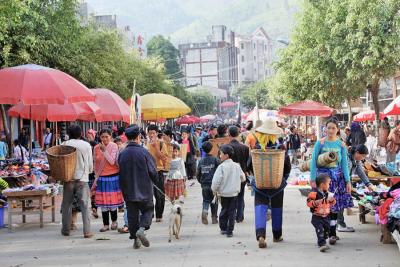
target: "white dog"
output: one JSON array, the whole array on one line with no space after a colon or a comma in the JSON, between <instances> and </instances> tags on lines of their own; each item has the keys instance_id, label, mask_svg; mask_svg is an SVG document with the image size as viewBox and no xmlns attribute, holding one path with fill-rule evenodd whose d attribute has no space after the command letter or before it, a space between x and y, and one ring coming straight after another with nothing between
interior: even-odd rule
<instances>
[{"instance_id":1,"label":"white dog","mask_svg":"<svg viewBox=\"0 0 400 267\"><path fill-rule=\"evenodd\" d=\"M179 239L179 235L181 227L182 219L182 209L179 204L172 203L171 212L170 211L169 222L169 238L168 242L171 242L172 236L173 235L175 235L175 239Z\"/></svg>"}]
</instances>

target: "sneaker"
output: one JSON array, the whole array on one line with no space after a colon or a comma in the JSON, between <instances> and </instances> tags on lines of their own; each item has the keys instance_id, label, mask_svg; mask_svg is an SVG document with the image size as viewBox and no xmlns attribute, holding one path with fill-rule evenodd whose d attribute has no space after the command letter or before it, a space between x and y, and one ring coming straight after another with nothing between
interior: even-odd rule
<instances>
[{"instance_id":1,"label":"sneaker","mask_svg":"<svg viewBox=\"0 0 400 267\"><path fill-rule=\"evenodd\" d=\"M329 244L331 245L335 245L336 243L339 239L337 236L333 236L329 238Z\"/></svg>"},{"instance_id":2,"label":"sneaker","mask_svg":"<svg viewBox=\"0 0 400 267\"><path fill-rule=\"evenodd\" d=\"M340 225L338 225L337 230L339 232L355 232L355 229L352 227L346 226L344 227Z\"/></svg>"},{"instance_id":3,"label":"sneaker","mask_svg":"<svg viewBox=\"0 0 400 267\"><path fill-rule=\"evenodd\" d=\"M65 232L61 231L61 234L64 236L70 236L70 233L69 232Z\"/></svg>"},{"instance_id":4,"label":"sneaker","mask_svg":"<svg viewBox=\"0 0 400 267\"><path fill-rule=\"evenodd\" d=\"M266 248L267 246L267 244L264 237L259 237L258 241L259 245L259 248Z\"/></svg>"},{"instance_id":5,"label":"sneaker","mask_svg":"<svg viewBox=\"0 0 400 267\"><path fill-rule=\"evenodd\" d=\"M273 242L278 243L278 242L282 242L283 241L283 237L278 237L280 238L273 238Z\"/></svg>"},{"instance_id":6,"label":"sneaker","mask_svg":"<svg viewBox=\"0 0 400 267\"><path fill-rule=\"evenodd\" d=\"M140 240L143 245L143 246L148 247L150 246L150 244L144 232L144 228L142 226L136 233L136 235L137 239L141 239Z\"/></svg>"},{"instance_id":7,"label":"sneaker","mask_svg":"<svg viewBox=\"0 0 400 267\"><path fill-rule=\"evenodd\" d=\"M218 220L217 217L212 217L212 224L218 224Z\"/></svg>"},{"instance_id":8,"label":"sneaker","mask_svg":"<svg viewBox=\"0 0 400 267\"><path fill-rule=\"evenodd\" d=\"M142 244L139 238L136 238L134 241L133 248L135 249L139 249L140 248Z\"/></svg>"},{"instance_id":9,"label":"sneaker","mask_svg":"<svg viewBox=\"0 0 400 267\"><path fill-rule=\"evenodd\" d=\"M227 231L225 231L221 230L220 233L222 235L226 235L227 233Z\"/></svg>"},{"instance_id":10,"label":"sneaker","mask_svg":"<svg viewBox=\"0 0 400 267\"><path fill-rule=\"evenodd\" d=\"M330 249L330 247L326 245L322 245L324 246L320 246L320 252L325 252Z\"/></svg>"},{"instance_id":11,"label":"sneaker","mask_svg":"<svg viewBox=\"0 0 400 267\"><path fill-rule=\"evenodd\" d=\"M225 235L229 238L233 237L233 233L231 232L229 233L228 233Z\"/></svg>"},{"instance_id":12,"label":"sneaker","mask_svg":"<svg viewBox=\"0 0 400 267\"><path fill-rule=\"evenodd\" d=\"M156 218L156 223L162 222L162 218Z\"/></svg>"},{"instance_id":13,"label":"sneaker","mask_svg":"<svg viewBox=\"0 0 400 267\"><path fill-rule=\"evenodd\" d=\"M203 211L201 216L202 222L203 224L208 225L208 219L207 216L208 218L208 213L204 211Z\"/></svg>"}]
</instances>

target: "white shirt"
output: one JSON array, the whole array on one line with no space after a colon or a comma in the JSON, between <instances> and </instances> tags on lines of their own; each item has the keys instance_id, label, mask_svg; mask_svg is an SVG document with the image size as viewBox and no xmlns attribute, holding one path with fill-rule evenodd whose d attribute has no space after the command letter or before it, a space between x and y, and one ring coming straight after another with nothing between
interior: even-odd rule
<instances>
[{"instance_id":1,"label":"white shirt","mask_svg":"<svg viewBox=\"0 0 400 267\"><path fill-rule=\"evenodd\" d=\"M77 149L77 161L74 178L75 180L79 180L83 182L88 182L89 180L89 174L93 172L93 162L92 149L89 143L85 141L76 139L73 139L66 141L62 144L74 147Z\"/></svg>"},{"instance_id":2,"label":"white shirt","mask_svg":"<svg viewBox=\"0 0 400 267\"><path fill-rule=\"evenodd\" d=\"M23 160L25 165L29 163L29 154L25 147L21 146L23 145L19 145L15 147L14 148L13 150L14 158Z\"/></svg>"},{"instance_id":3,"label":"white shirt","mask_svg":"<svg viewBox=\"0 0 400 267\"><path fill-rule=\"evenodd\" d=\"M247 180L239 164L234 162L232 159L227 159L219 165L213 177L211 188L213 192L217 192L220 196L225 197L234 197L238 195L240 191L241 187L241 183Z\"/></svg>"}]
</instances>

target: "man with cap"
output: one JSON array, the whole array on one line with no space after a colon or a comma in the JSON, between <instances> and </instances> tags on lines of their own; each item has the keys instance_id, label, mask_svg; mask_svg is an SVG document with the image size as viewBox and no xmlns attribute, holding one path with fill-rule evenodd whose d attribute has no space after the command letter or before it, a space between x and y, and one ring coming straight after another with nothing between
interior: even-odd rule
<instances>
[{"instance_id":1,"label":"man with cap","mask_svg":"<svg viewBox=\"0 0 400 267\"><path fill-rule=\"evenodd\" d=\"M130 238L134 240L133 248L138 249L142 246L148 247L150 244L144 232L149 229L151 224L154 210L153 197L153 183L157 182L157 171L154 159L150 153L145 148L141 146L141 139L140 128L136 125L132 125L126 129L125 134L128 140L126 148L120 152L118 162L120 170L120 186L126 203L128 214L128 219Z\"/></svg>"},{"instance_id":2,"label":"man with cap","mask_svg":"<svg viewBox=\"0 0 400 267\"><path fill-rule=\"evenodd\" d=\"M231 159L240 165L243 173L247 174L247 170L250 152L249 151L249 147L240 143L238 140L239 134L239 128L236 126L230 126L228 130L229 136L231 140L229 144L234 149L234 153ZM244 194L246 182L242 182L241 185L241 190L239 194L238 194L236 206L237 210L236 215L236 222L239 223L243 222L244 218L244 209L245 205L244 198Z\"/></svg>"},{"instance_id":3,"label":"man with cap","mask_svg":"<svg viewBox=\"0 0 400 267\"><path fill-rule=\"evenodd\" d=\"M205 138L204 136L203 142L209 141L210 140L216 138L217 134L218 134L216 125L211 125L209 129L209 133Z\"/></svg>"}]
</instances>

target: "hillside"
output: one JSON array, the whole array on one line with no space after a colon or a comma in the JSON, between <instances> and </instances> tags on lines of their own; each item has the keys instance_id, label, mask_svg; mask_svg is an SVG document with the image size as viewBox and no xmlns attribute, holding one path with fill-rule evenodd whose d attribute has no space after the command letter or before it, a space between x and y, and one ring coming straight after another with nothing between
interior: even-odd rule
<instances>
[{"instance_id":1,"label":"hillside","mask_svg":"<svg viewBox=\"0 0 400 267\"><path fill-rule=\"evenodd\" d=\"M116 1L102 0L86 0L97 14L116 14L117 16L119 25L130 25L133 31L145 35L147 39L156 34L162 34L170 37L175 44L185 42L193 42L203 40L210 32L212 25L223 24L227 26L238 33L243 34L251 33L259 26L264 26L265 30L274 38L281 37L288 37L290 30L293 26L294 16L301 0L182 0L120 0Z\"/></svg>"}]
</instances>

